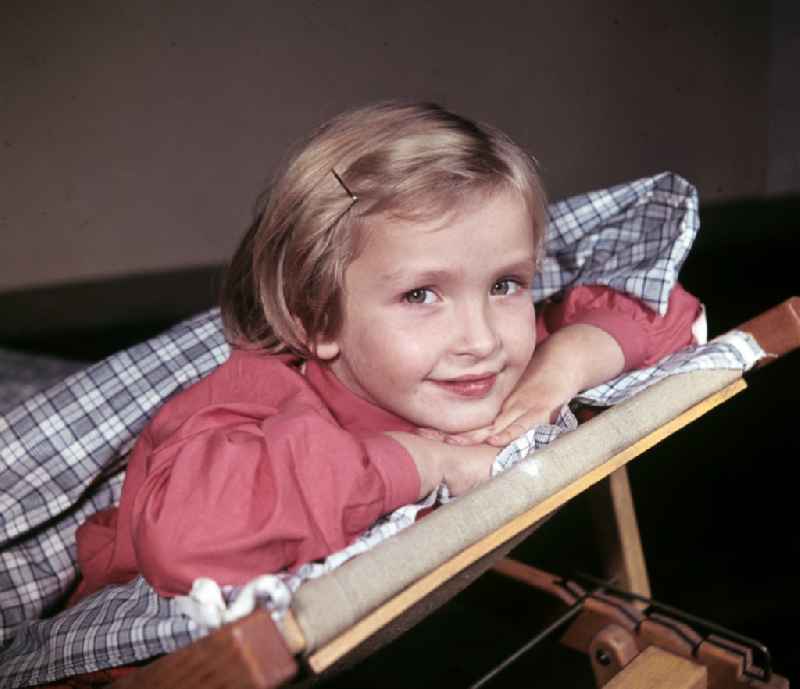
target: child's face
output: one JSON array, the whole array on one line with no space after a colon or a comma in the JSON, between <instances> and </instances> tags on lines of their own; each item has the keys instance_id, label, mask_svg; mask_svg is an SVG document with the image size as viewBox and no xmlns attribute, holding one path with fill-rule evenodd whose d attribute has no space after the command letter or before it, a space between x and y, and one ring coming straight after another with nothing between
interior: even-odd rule
<instances>
[{"instance_id":1,"label":"child's face","mask_svg":"<svg viewBox=\"0 0 800 689\"><path fill-rule=\"evenodd\" d=\"M361 252L345 271L343 326L338 337L318 343L317 355L330 361L330 366L342 383L359 395L417 425L454 433L482 427L491 423L531 359L535 342L534 307L528 290L535 270L532 221L520 196L507 190L485 199L472 200L442 220L419 222L383 219L373 226Z\"/></svg>"}]
</instances>

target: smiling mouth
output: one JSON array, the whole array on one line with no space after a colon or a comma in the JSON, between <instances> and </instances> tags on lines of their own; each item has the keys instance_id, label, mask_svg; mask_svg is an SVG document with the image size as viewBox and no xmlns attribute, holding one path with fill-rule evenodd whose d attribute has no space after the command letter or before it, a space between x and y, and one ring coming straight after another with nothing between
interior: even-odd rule
<instances>
[{"instance_id":1,"label":"smiling mouth","mask_svg":"<svg viewBox=\"0 0 800 689\"><path fill-rule=\"evenodd\" d=\"M455 395L466 398L479 399L487 396L493 388L497 379L497 374L492 374L475 378L471 377L449 380L438 380L432 381L438 386Z\"/></svg>"}]
</instances>

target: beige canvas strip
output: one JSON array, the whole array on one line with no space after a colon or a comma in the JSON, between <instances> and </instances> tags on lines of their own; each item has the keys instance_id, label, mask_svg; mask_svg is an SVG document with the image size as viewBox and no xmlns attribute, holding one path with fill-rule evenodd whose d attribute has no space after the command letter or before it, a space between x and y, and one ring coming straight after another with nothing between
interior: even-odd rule
<instances>
[{"instance_id":1,"label":"beige canvas strip","mask_svg":"<svg viewBox=\"0 0 800 689\"><path fill-rule=\"evenodd\" d=\"M510 538L525 526L509 530L508 523L556 495L591 472L593 482L610 473L597 469L606 463L620 465L717 403L697 406L698 413L674 423L682 414L729 386L732 394L743 386L731 386L741 375L739 371L713 370L677 375L662 381L633 398L601 414L510 470L455 501L440 508L413 526L321 578L307 582L295 594L292 610L305 639L306 653L311 653L327 644L331 650L315 660L320 669L333 662L359 639L355 638L344 644L328 643L356 625L364 626L364 619L378 607L472 546L475 556L457 558L452 575L480 555L474 545L497 531L510 531L503 538ZM550 511L561 504L551 500ZM651 435L653 442L638 443ZM373 620L369 626L382 624ZM638 444L634 452L626 451Z\"/></svg>"}]
</instances>

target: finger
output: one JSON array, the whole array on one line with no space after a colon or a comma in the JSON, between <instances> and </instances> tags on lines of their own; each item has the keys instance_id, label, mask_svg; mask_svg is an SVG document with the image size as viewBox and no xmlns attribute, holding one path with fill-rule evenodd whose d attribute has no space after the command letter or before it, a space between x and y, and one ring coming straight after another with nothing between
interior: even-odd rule
<instances>
[{"instance_id":1,"label":"finger","mask_svg":"<svg viewBox=\"0 0 800 689\"><path fill-rule=\"evenodd\" d=\"M501 449L509 445L521 435L521 433L516 433L505 431L495 436L492 436L486 440L486 444Z\"/></svg>"},{"instance_id":2,"label":"finger","mask_svg":"<svg viewBox=\"0 0 800 689\"><path fill-rule=\"evenodd\" d=\"M529 431L530 429L543 424L552 423L551 420L552 413L545 411L537 411L528 411L499 432L494 434L486 440L487 443L496 447L501 447L510 443Z\"/></svg>"},{"instance_id":3,"label":"finger","mask_svg":"<svg viewBox=\"0 0 800 689\"><path fill-rule=\"evenodd\" d=\"M486 441L489 444L496 447L501 447L507 445L524 434L529 430L537 425L547 422L540 414L531 412L520 417L501 431L490 436Z\"/></svg>"},{"instance_id":4,"label":"finger","mask_svg":"<svg viewBox=\"0 0 800 689\"><path fill-rule=\"evenodd\" d=\"M497 417L491 427L492 432L488 435L494 435L503 431L527 415L534 414L538 412L533 412L528 408L515 407L502 412Z\"/></svg>"}]
</instances>

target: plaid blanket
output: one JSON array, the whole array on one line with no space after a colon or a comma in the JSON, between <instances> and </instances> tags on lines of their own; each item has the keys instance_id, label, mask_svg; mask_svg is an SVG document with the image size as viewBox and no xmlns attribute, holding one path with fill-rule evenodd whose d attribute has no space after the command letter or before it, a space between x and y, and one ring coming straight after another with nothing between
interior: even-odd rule
<instances>
[{"instance_id":1,"label":"plaid blanket","mask_svg":"<svg viewBox=\"0 0 800 689\"><path fill-rule=\"evenodd\" d=\"M205 629L181 614L175 600L159 598L141 578L123 586L109 587L53 618L39 619L61 601L76 579L74 531L90 514L114 504L120 495L122 476L110 477L90 498L72 510L86 487L112 460L126 453L162 401L208 374L229 356L217 310L211 310L176 326L157 337L119 353L78 372L9 409L0 418L0 645L0 687L20 687L163 654L205 633ZM547 254L532 292L537 301L574 284L605 284L638 297L663 314L669 294L699 226L696 191L688 182L670 173L663 174L553 203L545 247ZM739 348L721 344L699 366L743 367ZM594 403L616 402L643 384L637 380L618 380L595 394ZM519 446L511 452L527 453Z\"/></svg>"}]
</instances>

